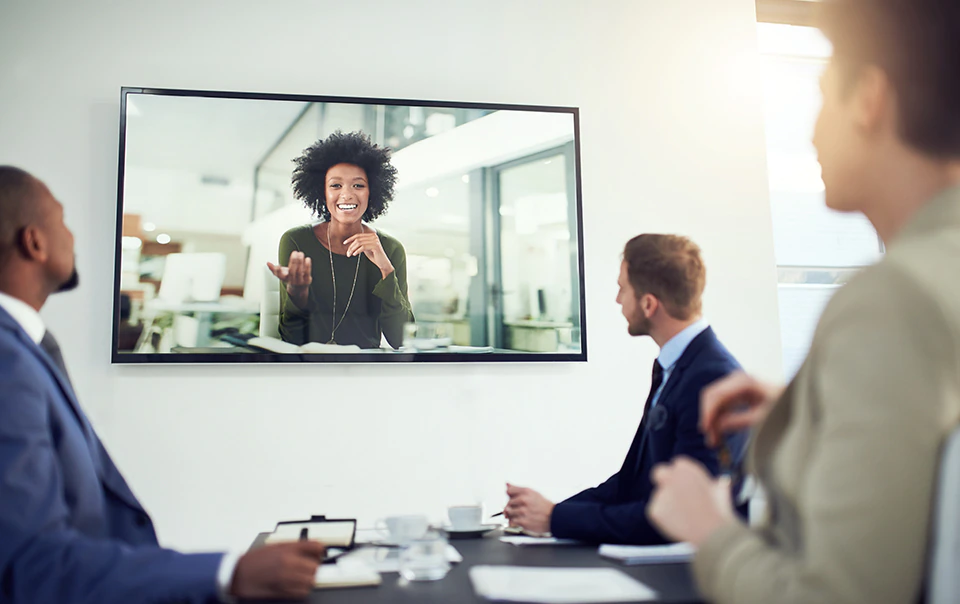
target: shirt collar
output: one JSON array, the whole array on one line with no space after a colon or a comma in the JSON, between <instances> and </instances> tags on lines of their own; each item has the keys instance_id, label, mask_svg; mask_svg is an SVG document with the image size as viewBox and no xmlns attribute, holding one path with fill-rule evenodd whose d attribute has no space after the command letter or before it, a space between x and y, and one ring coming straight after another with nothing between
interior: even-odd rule
<instances>
[{"instance_id":1,"label":"shirt collar","mask_svg":"<svg viewBox=\"0 0 960 604\"><path fill-rule=\"evenodd\" d=\"M674 366L694 339L709 327L708 321L701 318L684 329L673 337L662 347L658 360L661 366L666 371L672 370Z\"/></svg>"},{"instance_id":2,"label":"shirt collar","mask_svg":"<svg viewBox=\"0 0 960 604\"><path fill-rule=\"evenodd\" d=\"M36 310L26 303L21 300L4 293L0 291L0 308L3 308L20 326L33 341L39 345L46 331L45 325L41 316Z\"/></svg>"}]
</instances>

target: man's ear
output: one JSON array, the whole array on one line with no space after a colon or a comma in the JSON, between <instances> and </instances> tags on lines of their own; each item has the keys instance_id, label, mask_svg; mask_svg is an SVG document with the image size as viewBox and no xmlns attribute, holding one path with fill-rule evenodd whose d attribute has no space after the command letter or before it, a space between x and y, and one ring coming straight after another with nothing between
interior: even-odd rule
<instances>
[{"instance_id":1,"label":"man's ear","mask_svg":"<svg viewBox=\"0 0 960 604\"><path fill-rule=\"evenodd\" d=\"M659 300L651 294L647 293L640 298L640 307L646 319L650 319L656 312L659 307Z\"/></svg>"},{"instance_id":2,"label":"man's ear","mask_svg":"<svg viewBox=\"0 0 960 604\"><path fill-rule=\"evenodd\" d=\"M885 122L893 117L891 112L895 109L894 91L885 72L879 68L871 65L864 68L861 72L854 87L851 103L852 116L855 124L864 134L870 135L880 131Z\"/></svg>"},{"instance_id":3,"label":"man's ear","mask_svg":"<svg viewBox=\"0 0 960 604\"><path fill-rule=\"evenodd\" d=\"M19 230L17 238L18 248L24 258L41 263L46 261L48 257L48 249L46 237L42 230L35 225L28 225Z\"/></svg>"}]
</instances>

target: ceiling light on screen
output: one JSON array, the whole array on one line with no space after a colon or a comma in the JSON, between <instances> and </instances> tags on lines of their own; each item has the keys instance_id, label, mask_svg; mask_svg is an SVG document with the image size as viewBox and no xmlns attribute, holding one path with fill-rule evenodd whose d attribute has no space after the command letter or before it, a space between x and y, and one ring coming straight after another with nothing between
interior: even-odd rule
<instances>
[{"instance_id":1,"label":"ceiling light on screen","mask_svg":"<svg viewBox=\"0 0 960 604\"><path fill-rule=\"evenodd\" d=\"M470 181L470 175L468 174L464 174L461 178L462 182L466 184L468 184Z\"/></svg>"},{"instance_id":2,"label":"ceiling light on screen","mask_svg":"<svg viewBox=\"0 0 960 604\"><path fill-rule=\"evenodd\" d=\"M435 198L439 196L439 189L435 187L431 187L427 189L426 189L425 193L428 197Z\"/></svg>"},{"instance_id":3,"label":"ceiling light on screen","mask_svg":"<svg viewBox=\"0 0 960 604\"><path fill-rule=\"evenodd\" d=\"M152 232L156 230L156 226L154 223L150 222L145 222L142 226L142 230L146 232Z\"/></svg>"},{"instance_id":4,"label":"ceiling light on screen","mask_svg":"<svg viewBox=\"0 0 960 604\"><path fill-rule=\"evenodd\" d=\"M171 238L168 234L162 233L157 235L156 239L157 243L162 244L166 244L170 243L171 239Z\"/></svg>"}]
</instances>

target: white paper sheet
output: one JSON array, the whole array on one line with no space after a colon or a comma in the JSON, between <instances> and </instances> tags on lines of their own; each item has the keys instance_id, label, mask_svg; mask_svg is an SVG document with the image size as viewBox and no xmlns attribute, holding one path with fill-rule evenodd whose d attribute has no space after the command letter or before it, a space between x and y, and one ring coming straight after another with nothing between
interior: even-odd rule
<instances>
[{"instance_id":1,"label":"white paper sheet","mask_svg":"<svg viewBox=\"0 0 960 604\"><path fill-rule=\"evenodd\" d=\"M514 545L557 545L576 544L581 542L570 539L560 539L552 537L535 537L523 535L506 535L501 537L499 541Z\"/></svg>"},{"instance_id":2,"label":"white paper sheet","mask_svg":"<svg viewBox=\"0 0 960 604\"><path fill-rule=\"evenodd\" d=\"M630 546L605 544L600 546L598 551L601 556L622 561L627 564L647 564L690 561L696 550L690 543L676 543L667 545L647 546Z\"/></svg>"},{"instance_id":3,"label":"white paper sheet","mask_svg":"<svg viewBox=\"0 0 960 604\"><path fill-rule=\"evenodd\" d=\"M656 600L657 592L614 568L546 568L480 565L470 569L470 577L477 595L490 600L550 604L588 604Z\"/></svg>"},{"instance_id":4,"label":"white paper sheet","mask_svg":"<svg viewBox=\"0 0 960 604\"><path fill-rule=\"evenodd\" d=\"M323 564L318 567L315 577L315 586L320 587L349 587L367 585L378 585L381 581L380 574L372 567L361 560L340 558L335 564Z\"/></svg>"}]
</instances>

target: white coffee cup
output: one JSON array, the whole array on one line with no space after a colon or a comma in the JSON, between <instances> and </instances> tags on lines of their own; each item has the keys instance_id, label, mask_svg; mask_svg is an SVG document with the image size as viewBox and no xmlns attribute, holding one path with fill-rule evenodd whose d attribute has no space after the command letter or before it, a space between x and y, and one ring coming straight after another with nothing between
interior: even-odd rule
<instances>
[{"instance_id":1,"label":"white coffee cup","mask_svg":"<svg viewBox=\"0 0 960 604\"><path fill-rule=\"evenodd\" d=\"M405 544L415 539L422 538L426 533L429 527L427 517L420 515L402 515L388 517L382 520L377 523L377 528L386 530L388 541L395 544Z\"/></svg>"},{"instance_id":2,"label":"white coffee cup","mask_svg":"<svg viewBox=\"0 0 960 604\"><path fill-rule=\"evenodd\" d=\"M461 531L479 529L482 525L482 506L478 505L460 505L448 507L448 515L452 529Z\"/></svg>"}]
</instances>

